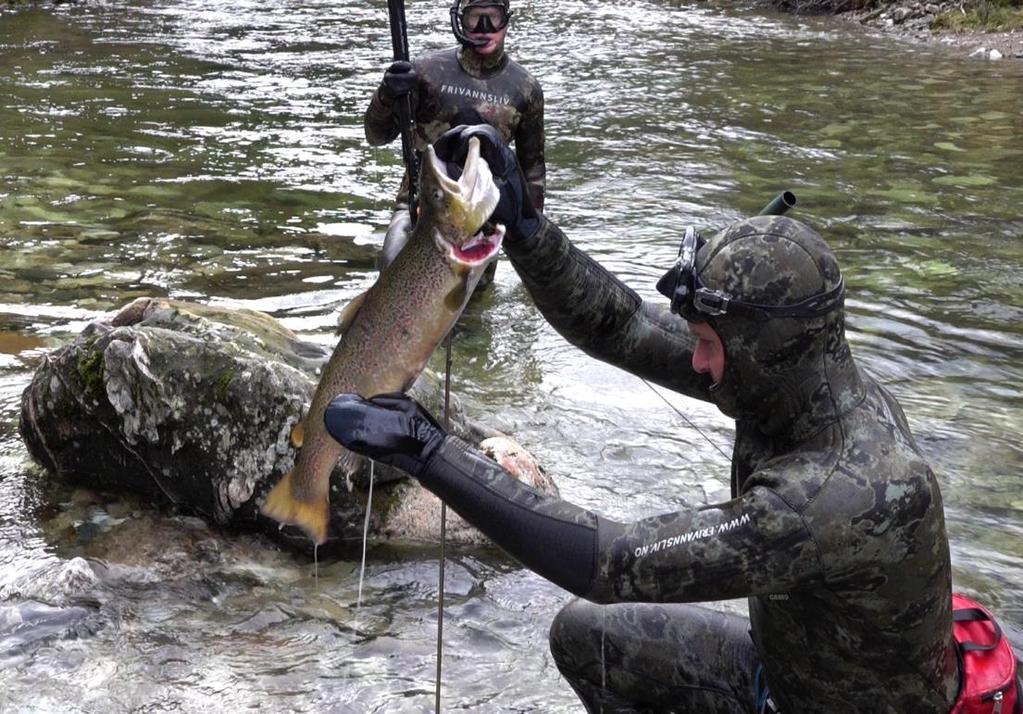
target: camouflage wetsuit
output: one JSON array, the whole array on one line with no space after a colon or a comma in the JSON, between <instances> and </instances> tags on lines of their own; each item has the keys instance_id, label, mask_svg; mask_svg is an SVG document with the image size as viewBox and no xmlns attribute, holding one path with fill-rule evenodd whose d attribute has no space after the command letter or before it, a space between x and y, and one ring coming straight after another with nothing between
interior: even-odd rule
<instances>
[{"instance_id":1,"label":"camouflage wetsuit","mask_svg":"<svg viewBox=\"0 0 1023 714\"><path fill-rule=\"evenodd\" d=\"M846 342L842 307L812 321L774 320L755 345L723 319L713 324L726 348L725 375L718 386L690 367L695 341L683 320L644 300L571 244L557 228L542 217L534 235L505 244L507 252L541 312L563 336L589 354L670 389L712 402L737 419L729 501L622 524L533 491L455 438L446 437L419 477L421 482L528 567L582 598L560 612L551 627L551 646L561 670L591 711L754 712L755 673L761 666L775 704L784 714L843 713L933 714L950 710L958 688L957 662L951 636L949 555L939 485L915 445L902 410L890 394L856 366ZM731 241L747 238L770 251L782 243L795 261L811 254L788 218L764 217L742 223L710 241L700 254L724 251ZM760 274L769 275L771 290L784 290L791 278L769 261L760 265L743 257L718 279L738 286ZM686 603L748 597L750 620ZM820 262L819 268L825 288L840 280L837 263ZM750 301L770 304L770 291Z\"/></svg>"},{"instance_id":2,"label":"camouflage wetsuit","mask_svg":"<svg viewBox=\"0 0 1023 714\"><path fill-rule=\"evenodd\" d=\"M514 142L517 157L526 178L534 205L542 210L545 193L544 124L544 102L541 86L529 73L502 50L492 56L482 57L471 50L459 47L436 52L415 60L413 65L418 77L417 88L412 97L412 106L416 121L414 140L416 152L420 154L449 128L461 124L487 123L495 127L506 142ZM384 145L394 140L400 132L391 106L378 89L373 96L365 115L364 125L368 144L375 146ZM408 238L408 175L403 180L382 257L383 264L389 263Z\"/></svg>"}]
</instances>

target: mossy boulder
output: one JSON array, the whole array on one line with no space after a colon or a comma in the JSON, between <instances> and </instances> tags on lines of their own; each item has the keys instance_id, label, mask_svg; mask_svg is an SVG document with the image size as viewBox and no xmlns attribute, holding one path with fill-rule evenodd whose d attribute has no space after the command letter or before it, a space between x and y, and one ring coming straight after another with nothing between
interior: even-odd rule
<instances>
[{"instance_id":1,"label":"mossy boulder","mask_svg":"<svg viewBox=\"0 0 1023 714\"><path fill-rule=\"evenodd\" d=\"M222 527L262 531L277 541L301 547L312 547L301 532L260 515L259 505L268 491L294 464L296 450L290 439L291 430L313 397L320 367L330 355L326 347L302 341L271 317L260 312L141 297L111 317L92 322L74 341L45 356L22 397L20 431L31 455L50 472L69 483L103 491L129 492L169 501ZM374 540L435 540L439 537L438 501L399 471L376 464L370 534ZM368 464L360 459L354 473L332 474L330 531L333 544L361 541L367 498ZM442 390L438 377L426 371L410 392L436 414L441 408ZM452 430L474 444L501 434L467 421L453 398ZM482 543L484 537L455 517L448 522L448 538L455 543ZM539 470L522 469L532 484L549 493L555 488Z\"/></svg>"}]
</instances>

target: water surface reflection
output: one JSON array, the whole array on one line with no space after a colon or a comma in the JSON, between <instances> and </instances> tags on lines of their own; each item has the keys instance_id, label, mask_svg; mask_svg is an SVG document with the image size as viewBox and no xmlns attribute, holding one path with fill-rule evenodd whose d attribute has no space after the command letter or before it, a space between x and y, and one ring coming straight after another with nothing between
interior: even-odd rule
<instances>
[{"instance_id":1,"label":"water surface reflection","mask_svg":"<svg viewBox=\"0 0 1023 714\"><path fill-rule=\"evenodd\" d=\"M346 558L311 566L256 539L218 534L186 514L54 484L29 463L17 435L19 397L39 359L93 319L141 295L165 295L269 311L308 339L330 344L337 309L374 280L373 261L401 173L398 147L368 148L360 117L390 55L386 15L374 2L233 3L229 8L195 0L126 1L0 11L0 279L0 599L89 608L88 634L5 651L0 707L24 711L153 711L256 707L302 711L421 711L433 707L437 556L430 548L381 548L373 554L358 604L358 564ZM865 366L898 395L943 485L958 588L979 593L1016 628L1023 627L1023 501L1020 497L1023 359L1023 168L1023 63L965 61L940 48L907 48L836 22L658 0L595 3L522 0L510 38L512 53L544 83L548 121L549 213L585 248L649 298L686 222L710 228L756 211L783 187L799 195L798 214L828 234L847 269L851 340ZM472 416L517 435L556 476L567 498L622 520L725 497L728 460L637 380L584 357L544 325L506 262L492 291L469 310L455 353L455 387ZM448 566L443 695L445 709L573 711L576 701L546 653L546 626L566 595L491 553L454 553ZM407 5L413 53L449 45L445 7L416 0ZM731 424L710 407L666 394L718 446L730 444Z\"/></svg>"}]
</instances>

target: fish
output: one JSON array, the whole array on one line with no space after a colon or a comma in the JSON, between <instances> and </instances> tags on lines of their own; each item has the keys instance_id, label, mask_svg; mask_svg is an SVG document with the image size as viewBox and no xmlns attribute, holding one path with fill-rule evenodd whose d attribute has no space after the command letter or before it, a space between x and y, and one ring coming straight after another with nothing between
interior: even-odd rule
<instances>
[{"instance_id":1,"label":"fish","mask_svg":"<svg viewBox=\"0 0 1023 714\"><path fill-rule=\"evenodd\" d=\"M480 154L479 139L471 138L459 177L453 179L431 145L426 149L421 167L418 220L406 245L367 291L350 302L339 319L340 340L325 366L307 412L292 431L291 440L298 450L294 467L269 491L260 512L282 523L300 527L318 545L325 543L328 535L330 475L339 461L355 457L327 433L323 417L329 403L339 393L356 393L367 399L380 394L407 391L461 314L485 268L497 258L506 227L489 222L501 196L488 165Z\"/></svg>"}]
</instances>

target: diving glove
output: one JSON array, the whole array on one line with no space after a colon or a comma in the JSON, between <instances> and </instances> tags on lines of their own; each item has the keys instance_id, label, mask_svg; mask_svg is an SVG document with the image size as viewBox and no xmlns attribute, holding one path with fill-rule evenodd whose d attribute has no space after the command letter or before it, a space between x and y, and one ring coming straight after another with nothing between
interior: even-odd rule
<instances>
[{"instance_id":1,"label":"diving glove","mask_svg":"<svg viewBox=\"0 0 1023 714\"><path fill-rule=\"evenodd\" d=\"M394 61L386 71L380 89L380 93L383 99L391 104L398 98L410 94L416 87L418 76L411 63L404 61Z\"/></svg>"},{"instance_id":2,"label":"diving glove","mask_svg":"<svg viewBox=\"0 0 1023 714\"><path fill-rule=\"evenodd\" d=\"M444 133L434 145L438 158L449 166L463 164L467 154L469 140L474 136L480 141L481 155L487 161L501 195L499 203L491 218L493 222L504 224L506 229L506 239L516 240L533 235L539 227L539 214L534 206L524 177L515 155L500 136L495 128L487 124L456 126Z\"/></svg>"},{"instance_id":3,"label":"diving glove","mask_svg":"<svg viewBox=\"0 0 1023 714\"><path fill-rule=\"evenodd\" d=\"M325 411L324 420L328 433L344 447L380 462L397 467L418 478L430 457L448 434L425 409L411 398L401 394L386 394L367 399L355 394L340 394L331 401Z\"/></svg>"}]
</instances>

